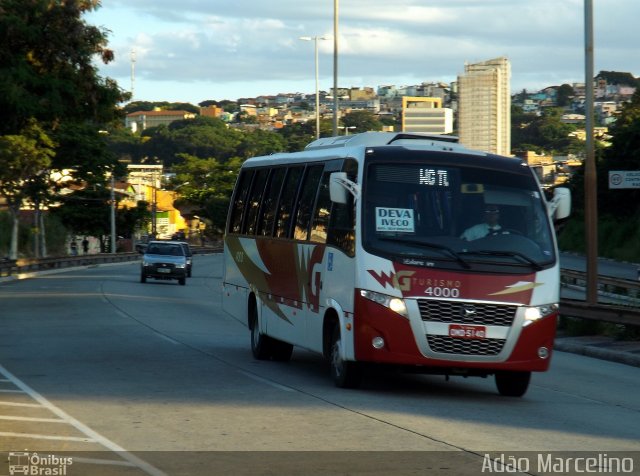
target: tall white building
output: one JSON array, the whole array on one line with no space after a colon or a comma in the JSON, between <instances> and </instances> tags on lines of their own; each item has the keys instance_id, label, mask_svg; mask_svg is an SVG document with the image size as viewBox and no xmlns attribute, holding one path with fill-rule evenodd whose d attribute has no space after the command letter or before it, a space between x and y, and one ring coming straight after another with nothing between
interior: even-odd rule
<instances>
[{"instance_id":1,"label":"tall white building","mask_svg":"<svg viewBox=\"0 0 640 476\"><path fill-rule=\"evenodd\" d=\"M511 70L509 61L505 56L473 64L465 64L465 72L458 77L458 95L459 99L458 120L458 132L461 143L470 148L507 156L511 155L511 124L510 113L511 103L510 84Z\"/></svg>"}]
</instances>

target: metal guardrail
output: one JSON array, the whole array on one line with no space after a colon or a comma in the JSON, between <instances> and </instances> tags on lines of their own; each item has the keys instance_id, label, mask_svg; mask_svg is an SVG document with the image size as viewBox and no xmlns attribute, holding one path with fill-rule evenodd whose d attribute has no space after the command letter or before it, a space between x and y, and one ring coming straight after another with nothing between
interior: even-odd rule
<instances>
[{"instance_id":1,"label":"metal guardrail","mask_svg":"<svg viewBox=\"0 0 640 476\"><path fill-rule=\"evenodd\" d=\"M599 276L598 281L599 291L604 294L613 295L627 300L627 305L617 305L601 303L591 305L582 300L562 298L560 304L560 315L563 316L602 321L619 324L640 326L640 282L604 276ZM57 257L38 259L24 259L15 261L5 260L0 261L0 278L14 276L27 273L63 268L140 260L140 253L133 252L129 253L105 254ZM579 288L586 288L586 273L567 269L561 269L561 282L563 286L571 286ZM203 247L191 246L194 254L216 253L222 250L220 244L212 247Z\"/></svg>"},{"instance_id":2,"label":"metal guardrail","mask_svg":"<svg viewBox=\"0 0 640 476\"><path fill-rule=\"evenodd\" d=\"M589 304L582 300L562 298L560 302L560 315L570 317L608 322L618 324L640 326L640 282L607 276L598 276L598 292L600 296L611 298L615 297L617 304L599 302L594 305ZM561 285L584 290L586 286L586 272L565 269L561 269Z\"/></svg>"},{"instance_id":3,"label":"metal guardrail","mask_svg":"<svg viewBox=\"0 0 640 476\"><path fill-rule=\"evenodd\" d=\"M0 260L0 278L5 277L18 276L24 274L72 267L87 266L109 263L116 263L134 261L141 259L141 254L137 252L128 252L124 253L111 253L71 256L55 257L35 259ZM192 250L193 254L199 254L212 253L221 251L221 247L217 246L209 247L200 247L192 246Z\"/></svg>"}]
</instances>

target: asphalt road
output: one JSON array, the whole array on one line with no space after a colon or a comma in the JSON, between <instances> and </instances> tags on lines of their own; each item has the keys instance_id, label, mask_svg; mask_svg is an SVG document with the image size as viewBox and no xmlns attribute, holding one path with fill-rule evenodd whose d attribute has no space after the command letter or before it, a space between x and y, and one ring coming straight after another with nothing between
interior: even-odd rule
<instances>
[{"instance_id":1,"label":"asphalt road","mask_svg":"<svg viewBox=\"0 0 640 476\"><path fill-rule=\"evenodd\" d=\"M139 283L138 263L75 270L0 285L0 452L8 455L0 464L0 474L9 474L9 465L34 452L73 457L66 474L422 474L480 474L487 453L494 457L511 452L566 452L585 451L612 455L619 451L634 451L636 475L640 470L640 399L638 395L639 368L556 351L550 372L534 375L529 392L520 400L498 396L492 379L470 379L415 375L371 374L360 390L337 389L330 381L326 364L318 356L297 348L290 363L255 361L251 356L247 326L220 311L221 255L195 256L193 275L183 287L174 282Z\"/></svg>"}]
</instances>

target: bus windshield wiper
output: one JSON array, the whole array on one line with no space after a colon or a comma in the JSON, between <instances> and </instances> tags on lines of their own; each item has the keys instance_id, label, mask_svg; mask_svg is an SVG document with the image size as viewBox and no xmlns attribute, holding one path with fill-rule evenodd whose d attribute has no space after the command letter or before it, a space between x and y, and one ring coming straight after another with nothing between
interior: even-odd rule
<instances>
[{"instance_id":1,"label":"bus windshield wiper","mask_svg":"<svg viewBox=\"0 0 640 476\"><path fill-rule=\"evenodd\" d=\"M541 270L543 268L541 264L532 259L526 255L522 253L513 251L505 251L483 250L470 250L466 251L460 252L460 254L467 254L465 255L473 254L490 256L507 257L519 258L529 264L534 269L537 271Z\"/></svg>"},{"instance_id":2,"label":"bus windshield wiper","mask_svg":"<svg viewBox=\"0 0 640 476\"><path fill-rule=\"evenodd\" d=\"M444 245L417 240L401 238L384 237L380 237L379 240L386 241L391 241L404 243L421 246L433 249L444 252L452 257L462 266L466 269L470 269L471 267L465 260L461 258L459 254L451 248Z\"/></svg>"}]
</instances>

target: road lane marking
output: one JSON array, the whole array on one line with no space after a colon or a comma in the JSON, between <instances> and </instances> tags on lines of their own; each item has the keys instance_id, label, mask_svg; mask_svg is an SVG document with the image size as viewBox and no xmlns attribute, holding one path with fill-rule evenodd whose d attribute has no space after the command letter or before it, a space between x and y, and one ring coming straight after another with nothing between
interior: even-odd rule
<instances>
[{"instance_id":1,"label":"road lane marking","mask_svg":"<svg viewBox=\"0 0 640 476\"><path fill-rule=\"evenodd\" d=\"M4 401L0 401L0 405L7 406L27 407L36 408L41 408L42 406L41 404L23 403Z\"/></svg>"},{"instance_id":2,"label":"road lane marking","mask_svg":"<svg viewBox=\"0 0 640 476\"><path fill-rule=\"evenodd\" d=\"M134 455L112 441L101 435L50 402L37 392L12 374L0 364L0 374L11 381L14 385L22 390L26 393L40 405L28 404L23 404L18 406L25 406L44 407L88 437L91 442L97 443L117 454L124 459L151 476L167 476L165 473L145 461ZM0 433L0 436L14 436L18 437L27 434L6 434Z\"/></svg>"},{"instance_id":3,"label":"road lane marking","mask_svg":"<svg viewBox=\"0 0 640 476\"><path fill-rule=\"evenodd\" d=\"M281 390L289 392L294 392L295 390L289 387L284 386L263 378L251 373L243 371L238 371L242 374L252 379L257 381L268 385Z\"/></svg>"},{"instance_id":4,"label":"road lane marking","mask_svg":"<svg viewBox=\"0 0 640 476\"><path fill-rule=\"evenodd\" d=\"M27 433L11 432L0 432L0 436L15 437L24 438L39 439L50 440L67 441L71 441L93 443L97 443L99 442L91 438L85 437L58 436L54 435L32 434Z\"/></svg>"},{"instance_id":5,"label":"road lane marking","mask_svg":"<svg viewBox=\"0 0 640 476\"><path fill-rule=\"evenodd\" d=\"M21 393L19 394L25 393L21 390L11 389L0 389L0 393Z\"/></svg>"},{"instance_id":6,"label":"road lane marking","mask_svg":"<svg viewBox=\"0 0 640 476\"><path fill-rule=\"evenodd\" d=\"M6 415L0 415L0 420L21 421L35 422L52 423L67 423L63 420L54 418L44 418L26 417Z\"/></svg>"},{"instance_id":7,"label":"road lane marking","mask_svg":"<svg viewBox=\"0 0 640 476\"><path fill-rule=\"evenodd\" d=\"M128 467L136 467L133 463L126 461L122 460L118 460L100 459L80 457L74 456L72 461L75 463L81 463L99 465L108 465Z\"/></svg>"},{"instance_id":8,"label":"road lane marking","mask_svg":"<svg viewBox=\"0 0 640 476\"><path fill-rule=\"evenodd\" d=\"M182 343L168 336L156 331L157 332L155 332L158 337L175 345L183 345Z\"/></svg>"}]
</instances>

